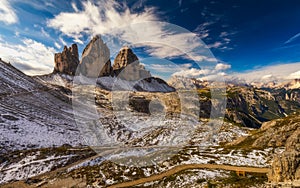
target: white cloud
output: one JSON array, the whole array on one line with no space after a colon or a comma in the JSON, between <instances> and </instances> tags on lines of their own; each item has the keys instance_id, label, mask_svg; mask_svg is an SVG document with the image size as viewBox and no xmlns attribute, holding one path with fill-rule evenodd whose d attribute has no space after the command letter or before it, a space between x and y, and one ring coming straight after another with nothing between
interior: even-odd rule
<instances>
[{"instance_id":1,"label":"white cloud","mask_svg":"<svg viewBox=\"0 0 300 188\"><path fill-rule=\"evenodd\" d=\"M43 44L38 42L31 39L23 39L21 44L16 45L3 42L4 43L0 43L1 58L5 61L9 62L27 74L33 75L34 74L43 74L50 73L53 69L54 64L53 59L55 51L52 47L48 47Z\"/></svg>"},{"instance_id":2,"label":"white cloud","mask_svg":"<svg viewBox=\"0 0 300 188\"><path fill-rule=\"evenodd\" d=\"M42 26L41 28L41 33L43 37L50 38L49 32L48 34Z\"/></svg>"},{"instance_id":3,"label":"white cloud","mask_svg":"<svg viewBox=\"0 0 300 188\"><path fill-rule=\"evenodd\" d=\"M186 67L186 69L182 69L179 71L174 73L172 76L192 77L196 78L200 78L204 80L214 80L218 78L218 77L222 77L228 75L223 71L225 71L231 68L231 65L222 63L218 63L214 68L208 68L198 69L194 68Z\"/></svg>"},{"instance_id":4,"label":"white cloud","mask_svg":"<svg viewBox=\"0 0 300 188\"><path fill-rule=\"evenodd\" d=\"M231 65L227 64L219 63L215 66L215 68L217 71L222 70L226 70L231 68Z\"/></svg>"},{"instance_id":5,"label":"white cloud","mask_svg":"<svg viewBox=\"0 0 300 188\"><path fill-rule=\"evenodd\" d=\"M300 69L299 71L291 73L288 77L290 79L299 79L300 77Z\"/></svg>"},{"instance_id":6,"label":"white cloud","mask_svg":"<svg viewBox=\"0 0 300 188\"><path fill-rule=\"evenodd\" d=\"M289 79L298 78L300 77L299 72L300 74L300 62L296 62L294 63L284 64L272 65L259 68L256 68L258 69L243 73L236 73L232 74L229 79L236 78L238 78L247 82L251 82L270 81L274 80L283 81Z\"/></svg>"},{"instance_id":7,"label":"white cloud","mask_svg":"<svg viewBox=\"0 0 300 188\"><path fill-rule=\"evenodd\" d=\"M67 44L61 36L60 35L59 40L65 47Z\"/></svg>"},{"instance_id":8,"label":"white cloud","mask_svg":"<svg viewBox=\"0 0 300 188\"><path fill-rule=\"evenodd\" d=\"M222 43L218 41L217 41L213 43L208 45L209 48L218 48L222 46Z\"/></svg>"},{"instance_id":9,"label":"white cloud","mask_svg":"<svg viewBox=\"0 0 300 188\"><path fill-rule=\"evenodd\" d=\"M61 32L68 37L72 37L75 42L82 43L84 34L93 35L100 34L103 36L111 36L116 37L131 44L144 46L148 47L146 52L147 52L152 56L163 58L184 57L204 61L212 60L213 58L208 48L206 50L204 43L194 34L174 25L166 25L166 23L158 22L159 18L155 14L155 8L144 8L143 12L136 13L132 13L126 5L117 3L117 1L106 1L102 0L95 3L89 1L83 2L82 10L78 10L74 3L73 8L76 12L62 12L54 17L53 19L48 20L47 25ZM114 49L108 44L112 52L120 50L118 49ZM189 57L185 55L189 53ZM212 63L216 61L208 61Z\"/></svg>"},{"instance_id":10,"label":"white cloud","mask_svg":"<svg viewBox=\"0 0 300 188\"><path fill-rule=\"evenodd\" d=\"M192 69L182 70L173 74L172 76L176 76L189 77L197 77L204 76L211 73L211 70L206 69L202 69L190 68Z\"/></svg>"},{"instance_id":11,"label":"white cloud","mask_svg":"<svg viewBox=\"0 0 300 188\"><path fill-rule=\"evenodd\" d=\"M267 75L264 75L261 79L265 80L268 79L272 78L274 76L270 74Z\"/></svg>"},{"instance_id":12,"label":"white cloud","mask_svg":"<svg viewBox=\"0 0 300 188\"><path fill-rule=\"evenodd\" d=\"M79 12L79 11L75 2L72 2L71 5L72 7L75 12Z\"/></svg>"},{"instance_id":13,"label":"white cloud","mask_svg":"<svg viewBox=\"0 0 300 188\"><path fill-rule=\"evenodd\" d=\"M18 19L14 9L12 7L9 1L7 0L1 0L0 3L0 21L5 23L6 24L10 24L17 23L18 21Z\"/></svg>"}]
</instances>

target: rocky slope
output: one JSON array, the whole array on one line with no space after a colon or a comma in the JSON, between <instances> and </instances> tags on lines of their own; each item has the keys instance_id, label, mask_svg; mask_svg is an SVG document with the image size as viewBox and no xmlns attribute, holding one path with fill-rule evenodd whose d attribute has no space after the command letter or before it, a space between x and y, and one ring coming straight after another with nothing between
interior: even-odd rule
<instances>
[{"instance_id":1,"label":"rocky slope","mask_svg":"<svg viewBox=\"0 0 300 188\"><path fill-rule=\"evenodd\" d=\"M237 123L239 123L249 127L259 128L262 123L274 119L281 118L296 111L300 107L300 103L293 101L281 99L276 91L271 90L267 90L249 87L238 87L234 86L227 89L227 107L226 118ZM287 91L282 91L285 93Z\"/></svg>"},{"instance_id":2,"label":"rocky slope","mask_svg":"<svg viewBox=\"0 0 300 188\"><path fill-rule=\"evenodd\" d=\"M227 85L226 95L227 101L225 117L228 121L234 122L241 125L254 128L259 128L263 122L266 122L275 119L282 118L297 111L300 107L300 103L299 99L300 89L272 88L258 88L246 85L245 85L231 83ZM210 113L211 99L211 87L209 83L201 80L179 77L174 77L169 80L169 84L178 90L190 90L197 91L201 99L200 101L202 109L207 113Z\"/></svg>"},{"instance_id":3,"label":"rocky slope","mask_svg":"<svg viewBox=\"0 0 300 188\"><path fill-rule=\"evenodd\" d=\"M2 61L0 63L0 84L1 88L0 95L0 126L1 139L0 146L0 153L5 153L9 151L33 148L59 146L64 144L77 145L83 143L77 130L76 131L75 123L72 117L72 112L69 98L62 90L58 90L55 88L48 87L38 82L34 79L24 74L9 64Z\"/></svg>"},{"instance_id":4,"label":"rocky slope","mask_svg":"<svg viewBox=\"0 0 300 188\"><path fill-rule=\"evenodd\" d=\"M297 113L281 119L274 120L264 123L261 128L256 131L251 135L240 140L236 143L232 144L237 148L257 149L270 148L273 150L281 150L280 154L274 156L273 161L271 165L271 170L268 175L269 182L272 182L273 184L284 183L289 184L300 185L300 154L299 150L300 146L300 121L299 114Z\"/></svg>"}]
</instances>

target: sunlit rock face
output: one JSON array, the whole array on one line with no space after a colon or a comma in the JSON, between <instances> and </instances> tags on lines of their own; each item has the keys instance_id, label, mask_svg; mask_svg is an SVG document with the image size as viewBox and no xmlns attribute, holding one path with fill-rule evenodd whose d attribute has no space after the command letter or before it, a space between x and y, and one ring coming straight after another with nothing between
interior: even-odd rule
<instances>
[{"instance_id":1,"label":"sunlit rock face","mask_svg":"<svg viewBox=\"0 0 300 188\"><path fill-rule=\"evenodd\" d=\"M125 46L120 51L117 55L114 61L113 67L114 75L119 77L125 80L129 80L131 81L136 80L140 80L142 79L151 77L151 75L149 71L145 70L145 67L140 63L138 58L129 47Z\"/></svg>"},{"instance_id":2,"label":"sunlit rock face","mask_svg":"<svg viewBox=\"0 0 300 188\"><path fill-rule=\"evenodd\" d=\"M85 48L83 51L82 55L82 59L80 63L80 73L88 77L92 77L95 78L105 76L111 76L112 74L112 70L110 58L110 51L106 44L103 41L99 36L95 36Z\"/></svg>"},{"instance_id":3,"label":"sunlit rock face","mask_svg":"<svg viewBox=\"0 0 300 188\"><path fill-rule=\"evenodd\" d=\"M78 48L76 44L72 44L72 46L68 48L69 47L65 46L64 49L61 53L56 53L54 57L55 66L54 68L54 72L57 73L57 72L71 75L75 75L76 70L79 63L79 61Z\"/></svg>"},{"instance_id":4,"label":"sunlit rock face","mask_svg":"<svg viewBox=\"0 0 300 188\"><path fill-rule=\"evenodd\" d=\"M277 140L281 139L284 144L285 142L285 151L279 155L275 156L272 164L270 173L268 175L269 181L278 183L279 182L294 182L294 184L300 185L300 125L298 117L294 117L289 119L288 120L281 129L280 134L273 132L272 137L276 137L277 134ZM275 124L276 129L280 129Z\"/></svg>"}]
</instances>

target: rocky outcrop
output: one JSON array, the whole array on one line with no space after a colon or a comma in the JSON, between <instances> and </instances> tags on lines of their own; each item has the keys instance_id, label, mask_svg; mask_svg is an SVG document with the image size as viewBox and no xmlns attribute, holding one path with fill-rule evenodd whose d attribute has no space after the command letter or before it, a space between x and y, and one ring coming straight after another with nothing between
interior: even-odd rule
<instances>
[{"instance_id":1,"label":"rocky outcrop","mask_svg":"<svg viewBox=\"0 0 300 188\"><path fill-rule=\"evenodd\" d=\"M282 153L275 156L272 163L270 172L268 174L268 181L274 184L283 183L290 183L295 184L300 183L300 119L299 114L294 114L296 115L291 115L285 118L275 120L263 123L262 127L257 132L246 139L245 144L247 144L247 148L251 148L250 140L253 140L252 147L255 148L265 149L266 148L280 148L285 147L285 149Z\"/></svg>"},{"instance_id":2,"label":"rocky outcrop","mask_svg":"<svg viewBox=\"0 0 300 188\"><path fill-rule=\"evenodd\" d=\"M80 72L84 75L88 77L93 77L95 78L104 76L108 76L112 75L112 70L110 58L110 51L106 44L103 41L99 36L95 36L85 48L83 51L82 55L82 59L80 63Z\"/></svg>"},{"instance_id":3,"label":"rocky outcrop","mask_svg":"<svg viewBox=\"0 0 300 188\"><path fill-rule=\"evenodd\" d=\"M117 55L114 61L113 70L118 70L124 68L128 65L134 62L138 61L138 58L129 47L125 46L126 47L123 47Z\"/></svg>"},{"instance_id":4,"label":"rocky outcrop","mask_svg":"<svg viewBox=\"0 0 300 188\"><path fill-rule=\"evenodd\" d=\"M114 75L120 78L125 80L132 81L140 80L151 77L151 76L150 72L146 70L144 66L139 62L138 58L129 47L125 46L120 51L117 55L114 61L113 68Z\"/></svg>"},{"instance_id":5,"label":"rocky outcrop","mask_svg":"<svg viewBox=\"0 0 300 188\"><path fill-rule=\"evenodd\" d=\"M290 181L291 182L296 181L300 182L300 152L298 152L294 150L295 151L286 151L281 154L282 155L275 156L274 160L273 161L271 171L268 175L269 181L277 183L280 182L286 182Z\"/></svg>"},{"instance_id":6,"label":"rocky outcrop","mask_svg":"<svg viewBox=\"0 0 300 188\"><path fill-rule=\"evenodd\" d=\"M283 86L286 88L289 89L299 89L300 87L300 79L295 79L293 80Z\"/></svg>"},{"instance_id":7,"label":"rocky outcrop","mask_svg":"<svg viewBox=\"0 0 300 188\"><path fill-rule=\"evenodd\" d=\"M285 150L282 154L275 156L272 165L271 171L268 175L269 181L278 183L279 182L292 182L296 183L300 185L300 125L299 118L295 118L294 120L292 119L285 127L284 125L285 131L286 129L285 134L290 135L286 140L285 145ZM290 131L289 127L291 126L295 127L295 131ZM293 121L298 121L296 122Z\"/></svg>"},{"instance_id":8,"label":"rocky outcrop","mask_svg":"<svg viewBox=\"0 0 300 188\"><path fill-rule=\"evenodd\" d=\"M231 143L237 147L252 149L258 149L263 150L272 148L276 155L274 156L271 168L268 174L268 180L271 184L275 185L282 184L292 185L296 185L300 186L300 117L297 113L281 119L273 120L262 124L261 128L252 134L239 140L235 143ZM286 148L282 153L280 152L281 148Z\"/></svg>"},{"instance_id":9,"label":"rocky outcrop","mask_svg":"<svg viewBox=\"0 0 300 188\"><path fill-rule=\"evenodd\" d=\"M56 53L54 57L55 67L54 66L54 71L55 73L60 72L58 73L63 73L71 75L75 75L76 70L79 63L79 61L78 48L76 44L72 44L72 46L68 48L69 47L65 46L64 49L61 53Z\"/></svg>"}]
</instances>

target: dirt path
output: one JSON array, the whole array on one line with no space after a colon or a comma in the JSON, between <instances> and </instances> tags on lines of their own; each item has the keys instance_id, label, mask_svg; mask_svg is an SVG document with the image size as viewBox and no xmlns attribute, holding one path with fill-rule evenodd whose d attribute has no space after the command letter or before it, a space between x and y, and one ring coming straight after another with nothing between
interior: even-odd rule
<instances>
[{"instance_id":1,"label":"dirt path","mask_svg":"<svg viewBox=\"0 0 300 188\"><path fill-rule=\"evenodd\" d=\"M107 188L117 188L134 186L148 182L156 181L172 175L178 173L178 172L190 169L195 169L199 168L201 169L205 168L210 169L220 169L234 171L241 171L255 173L261 173L265 174L269 172L269 168L265 168L247 167L243 167L226 165L208 164L184 164L175 167L160 174L154 175L148 177L135 180L128 182L121 183L110 186Z\"/></svg>"}]
</instances>

